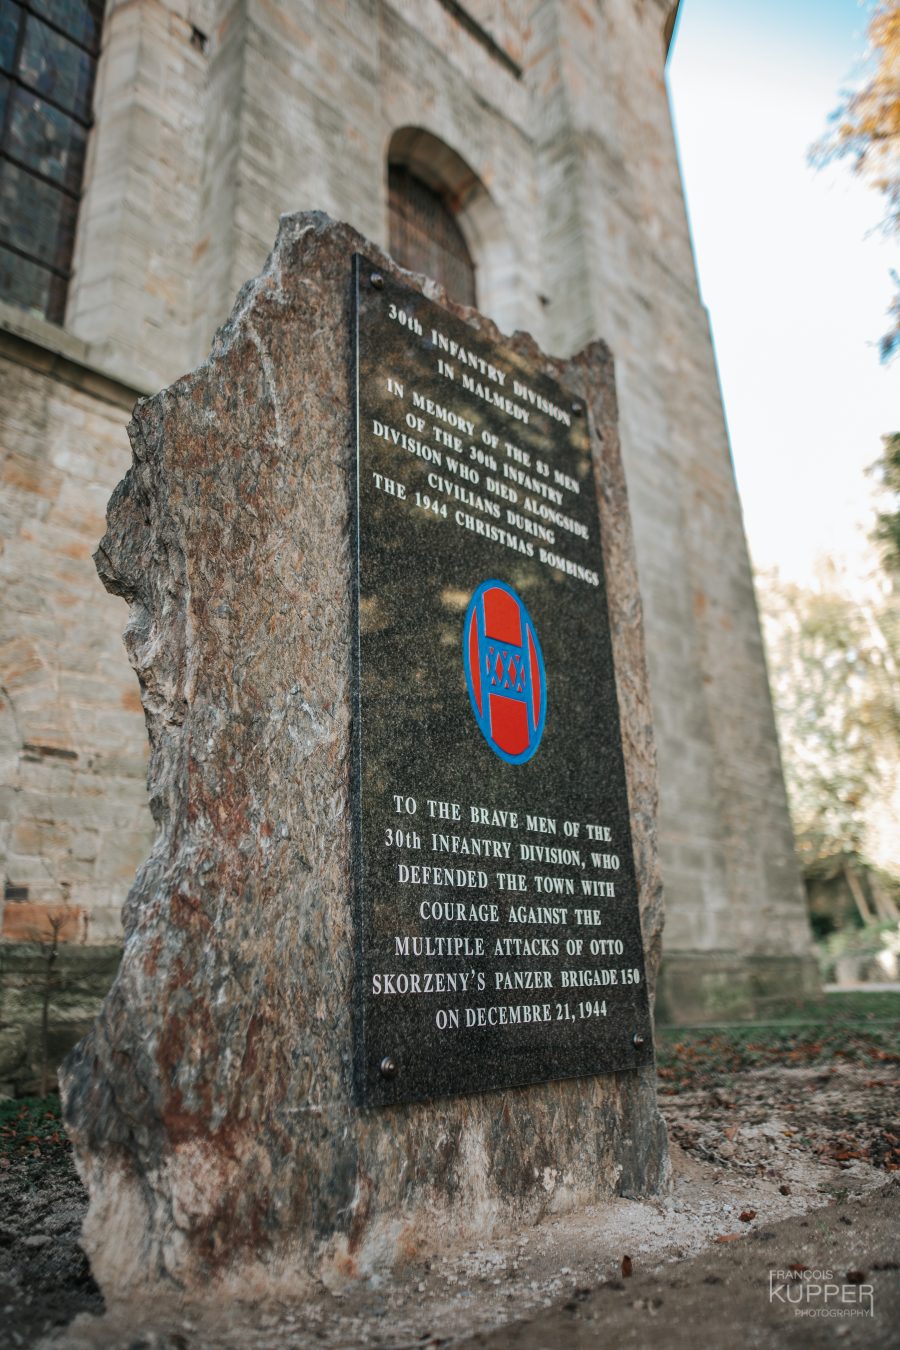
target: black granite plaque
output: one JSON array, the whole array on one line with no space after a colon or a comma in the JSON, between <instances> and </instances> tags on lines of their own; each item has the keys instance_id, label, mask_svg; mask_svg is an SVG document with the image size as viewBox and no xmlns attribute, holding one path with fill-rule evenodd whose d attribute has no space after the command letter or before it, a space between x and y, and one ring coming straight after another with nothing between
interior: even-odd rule
<instances>
[{"instance_id":1,"label":"black granite plaque","mask_svg":"<svg viewBox=\"0 0 900 1350\"><path fill-rule=\"evenodd\" d=\"M484 342L467 324L355 257L357 388L357 646L354 752L356 982L355 1071L359 1102L378 1105L635 1067L653 1056L593 470L584 411L573 398L509 349Z\"/></svg>"}]
</instances>

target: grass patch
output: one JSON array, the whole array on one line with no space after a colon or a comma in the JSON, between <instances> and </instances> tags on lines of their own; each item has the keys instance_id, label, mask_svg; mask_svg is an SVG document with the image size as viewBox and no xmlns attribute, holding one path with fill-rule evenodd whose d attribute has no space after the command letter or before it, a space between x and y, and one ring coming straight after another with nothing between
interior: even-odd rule
<instances>
[{"instance_id":1,"label":"grass patch","mask_svg":"<svg viewBox=\"0 0 900 1350\"><path fill-rule=\"evenodd\" d=\"M719 1085L728 1075L756 1068L825 1065L840 1060L871 1066L873 1079L877 1079L879 1070L900 1062L900 993L854 991L807 1001L776 1020L685 1028L666 1026L657 1030L657 1064L662 1093L671 1094Z\"/></svg>"}]
</instances>

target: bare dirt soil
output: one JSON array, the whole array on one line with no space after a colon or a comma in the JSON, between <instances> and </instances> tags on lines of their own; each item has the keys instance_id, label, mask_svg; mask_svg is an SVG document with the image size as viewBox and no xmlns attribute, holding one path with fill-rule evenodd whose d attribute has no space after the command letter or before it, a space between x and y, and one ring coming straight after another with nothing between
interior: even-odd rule
<instances>
[{"instance_id":1,"label":"bare dirt soil","mask_svg":"<svg viewBox=\"0 0 900 1350\"><path fill-rule=\"evenodd\" d=\"M87 1197L72 1163L70 1146L61 1123L58 1097L0 1101L0 1346L30 1346L41 1332L68 1323L79 1311L102 1312L103 1302L78 1241Z\"/></svg>"},{"instance_id":2,"label":"bare dirt soil","mask_svg":"<svg viewBox=\"0 0 900 1350\"><path fill-rule=\"evenodd\" d=\"M865 1346L869 1350L895 1350L900 1340L900 1186L896 1181L862 1201L848 1201L811 1212L809 1217L756 1228L744 1241L711 1248L695 1259L645 1269L638 1264L627 1279L613 1276L595 1287L574 1289L569 1298L539 1314L457 1343L469 1350L481 1347L497 1350L595 1350L599 1347L658 1347L670 1350L747 1346L768 1350Z\"/></svg>"},{"instance_id":3,"label":"bare dirt soil","mask_svg":"<svg viewBox=\"0 0 900 1350\"><path fill-rule=\"evenodd\" d=\"M900 997L861 994L768 1026L662 1031L658 1051L661 1103L670 1131L673 1172L672 1191L652 1202L623 1197L572 1216L552 1192L541 1224L465 1251L442 1251L387 1278L318 1289L299 1300L200 1308L173 1301L167 1306L111 1308L101 1317L102 1301L76 1240L85 1202L53 1101L0 1103L0 1345L129 1350L246 1350L457 1345L536 1350L625 1344L653 1347L710 1346L900 1346ZM813 1275L829 1270L838 1289L824 1315ZM787 1271L792 1299L769 1293L770 1271ZM866 1308L852 1302L871 1286Z\"/></svg>"}]
</instances>

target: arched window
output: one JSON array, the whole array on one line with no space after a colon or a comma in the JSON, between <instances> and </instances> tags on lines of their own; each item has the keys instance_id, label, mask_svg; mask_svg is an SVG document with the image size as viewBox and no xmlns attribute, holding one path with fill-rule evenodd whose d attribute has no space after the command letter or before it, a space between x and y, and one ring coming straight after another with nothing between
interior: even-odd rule
<instances>
[{"instance_id":1,"label":"arched window","mask_svg":"<svg viewBox=\"0 0 900 1350\"><path fill-rule=\"evenodd\" d=\"M503 330L512 332L519 328L540 332L542 315L536 305L536 289L498 207L476 171L455 150L425 128L409 125L395 129L387 145L388 189L387 231L390 251L400 264L439 280L455 301L476 306Z\"/></svg>"},{"instance_id":2,"label":"arched window","mask_svg":"<svg viewBox=\"0 0 900 1350\"><path fill-rule=\"evenodd\" d=\"M391 164L389 168L389 206L390 252L400 265L410 270L423 273L442 284L451 298L460 303L472 306L476 304L475 267L464 237L445 197L428 185L403 165Z\"/></svg>"},{"instance_id":3,"label":"arched window","mask_svg":"<svg viewBox=\"0 0 900 1350\"><path fill-rule=\"evenodd\" d=\"M2 0L0 7L0 298L60 324L63 320L87 138L91 122L91 104L103 13L103 0Z\"/></svg>"}]
</instances>

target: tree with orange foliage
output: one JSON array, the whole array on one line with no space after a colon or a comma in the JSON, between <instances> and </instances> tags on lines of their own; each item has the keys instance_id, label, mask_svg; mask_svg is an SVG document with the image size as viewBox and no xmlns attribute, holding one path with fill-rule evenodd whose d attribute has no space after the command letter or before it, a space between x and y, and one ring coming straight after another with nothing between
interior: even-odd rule
<instances>
[{"instance_id":1,"label":"tree with orange foliage","mask_svg":"<svg viewBox=\"0 0 900 1350\"><path fill-rule=\"evenodd\" d=\"M870 17L868 31L874 71L863 89L847 94L832 118L835 127L812 150L812 161L820 166L836 158L850 157L854 170L885 196L887 205L883 226L888 233L900 232L900 0L876 0ZM882 359L886 360L900 351L900 275L891 272L898 291L889 310L893 323L880 342Z\"/></svg>"}]
</instances>

